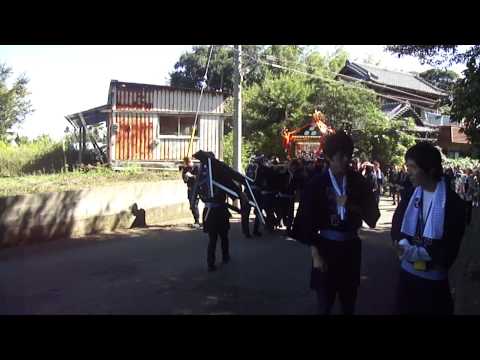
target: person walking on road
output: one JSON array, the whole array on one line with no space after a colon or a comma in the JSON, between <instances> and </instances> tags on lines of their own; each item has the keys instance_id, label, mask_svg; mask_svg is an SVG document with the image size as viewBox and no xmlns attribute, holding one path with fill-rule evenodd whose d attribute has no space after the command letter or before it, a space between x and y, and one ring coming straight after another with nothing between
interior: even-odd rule
<instances>
[{"instance_id":1,"label":"person walking on road","mask_svg":"<svg viewBox=\"0 0 480 360\"><path fill-rule=\"evenodd\" d=\"M193 164L193 162L190 157L184 157L184 165L182 171L182 178L185 184L187 184L187 197L189 201L190 207L194 220L193 227L200 228L199 217L199 212L198 208L199 196L192 191L199 173L199 168ZM192 196L196 196L193 200Z\"/></svg>"},{"instance_id":2,"label":"person walking on road","mask_svg":"<svg viewBox=\"0 0 480 360\"><path fill-rule=\"evenodd\" d=\"M371 228L375 227L380 214L373 192L368 190L367 182L363 176L349 167L352 156L354 144L350 136L343 132L338 132L327 137L324 146L324 153L329 166L325 172L318 174L306 184L302 197L292 234L297 240L310 246L312 255L312 265L310 286L317 294L318 314L329 315L338 293L343 314L354 314L357 292L360 281L361 253L361 241L358 235L358 231L364 220Z\"/></svg>"}]
</instances>

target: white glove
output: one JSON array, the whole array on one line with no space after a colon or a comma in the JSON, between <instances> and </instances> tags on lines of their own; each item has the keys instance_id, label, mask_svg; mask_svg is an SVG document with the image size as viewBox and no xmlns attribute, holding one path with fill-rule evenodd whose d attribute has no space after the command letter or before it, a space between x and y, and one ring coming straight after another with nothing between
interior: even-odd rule
<instances>
[{"instance_id":1,"label":"white glove","mask_svg":"<svg viewBox=\"0 0 480 360\"><path fill-rule=\"evenodd\" d=\"M399 241L398 245L403 248L403 253L400 258L401 260L405 259L410 262L423 261L430 261L432 260L430 256L424 247L421 246L411 245L406 238Z\"/></svg>"}]
</instances>

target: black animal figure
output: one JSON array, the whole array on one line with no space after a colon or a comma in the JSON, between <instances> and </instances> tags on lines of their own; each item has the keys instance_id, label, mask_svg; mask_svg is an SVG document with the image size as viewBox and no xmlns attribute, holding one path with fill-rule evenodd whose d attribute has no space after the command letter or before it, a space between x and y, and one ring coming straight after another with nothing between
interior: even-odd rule
<instances>
[{"instance_id":1,"label":"black animal figure","mask_svg":"<svg viewBox=\"0 0 480 360\"><path fill-rule=\"evenodd\" d=\"M197 192L204 203L207 202L214 196L214 188L221 190L229 197L233 200L240 199L240 209L228 204L229 208L241 214L246 212L241 210L249 204L256 207L260 211L257 203L251 190L252 180L250 180L242 174L234 170L223 162L216 159L213 153L200 150L192 156L201 162L200 174L194 187L192 199ZM250 196L247 196L242 189L243 186ZM249 197L254 200L248 200Z\"/></svg>"}]
</instances>

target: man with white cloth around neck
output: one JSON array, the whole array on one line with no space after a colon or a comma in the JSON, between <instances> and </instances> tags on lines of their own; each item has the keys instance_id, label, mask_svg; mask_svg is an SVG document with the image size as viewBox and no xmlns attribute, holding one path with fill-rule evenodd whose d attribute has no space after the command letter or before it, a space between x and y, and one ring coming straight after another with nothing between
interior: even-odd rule
<instances>
[{"instance_id":1,"label":"man with white cloth around neck","mask_svg":"<svg viewBox=\"0 0 480 360\"><path fill-rule=\"evenodd\" d=\"M397 294L397 309L400 314L453 314L454 305L449 286L448 271L456 259L465 228L465 202L446 184L441 163L441 154L433 145L427 142L420 142L409 149L405 156L408 175L414 187L402 200L396 210L392 220L392 229L391 234L394 245L397 249L401 265Z\"/></svg>"},{"instance_id":2,"label":"man with white cloth around neck","mask_svg":"<svg viewBox=\"0 0 480 360\"><path fill-rule=\"evenodd\" d=\"M292 234L299 241L311 247L312 257L312 266L310 280L310 286L317 294L318 314L326 315L330 313L336 297L338 294L343 314L349 315L354 314L358 287L360 283L361 255L361 241L358 234L364 220L372 228L376 226L380 213L373 194L369 189L366 180L360 173L353 170L348 166L351 161L354 145L351 137L342 131L327 136L323 149L328 165L328 169L316 175L308 181L303 192Z\"/></svg>"}]
</instances>

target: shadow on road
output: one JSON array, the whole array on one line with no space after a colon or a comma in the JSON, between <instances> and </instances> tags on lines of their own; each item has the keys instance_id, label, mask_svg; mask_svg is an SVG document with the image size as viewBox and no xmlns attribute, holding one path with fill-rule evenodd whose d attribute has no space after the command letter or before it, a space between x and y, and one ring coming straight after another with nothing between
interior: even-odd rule
<instances>
[{"instance_id":1,"label":"shadow on road","mask_svg":"<svg viewBox=\"0 0 480 360\"><path fill-rule=\"evenodd\" d=\"M226 265L219 264L218 272L208 273L206 261L207 235L200 230L195 230L184 223L118 231L110 234L94 235L74 239L2 250L0 257L2 264L0 275L1 290L0 313L5 314L315 314L315 296L308 286L311 262L309 248L294 241L288 241L281 229L271 234L265 231L263 237L247 239L242 235L238 217L233 217L230 238L232 261ZM363 240L362 270L357 313L362 314L392 314L398 264L390 244L389 225L393 208L386 205L377 229L363 229L360 236ZM221 259L218 248L217 260Z\"/></svg>"}]
</instances>

